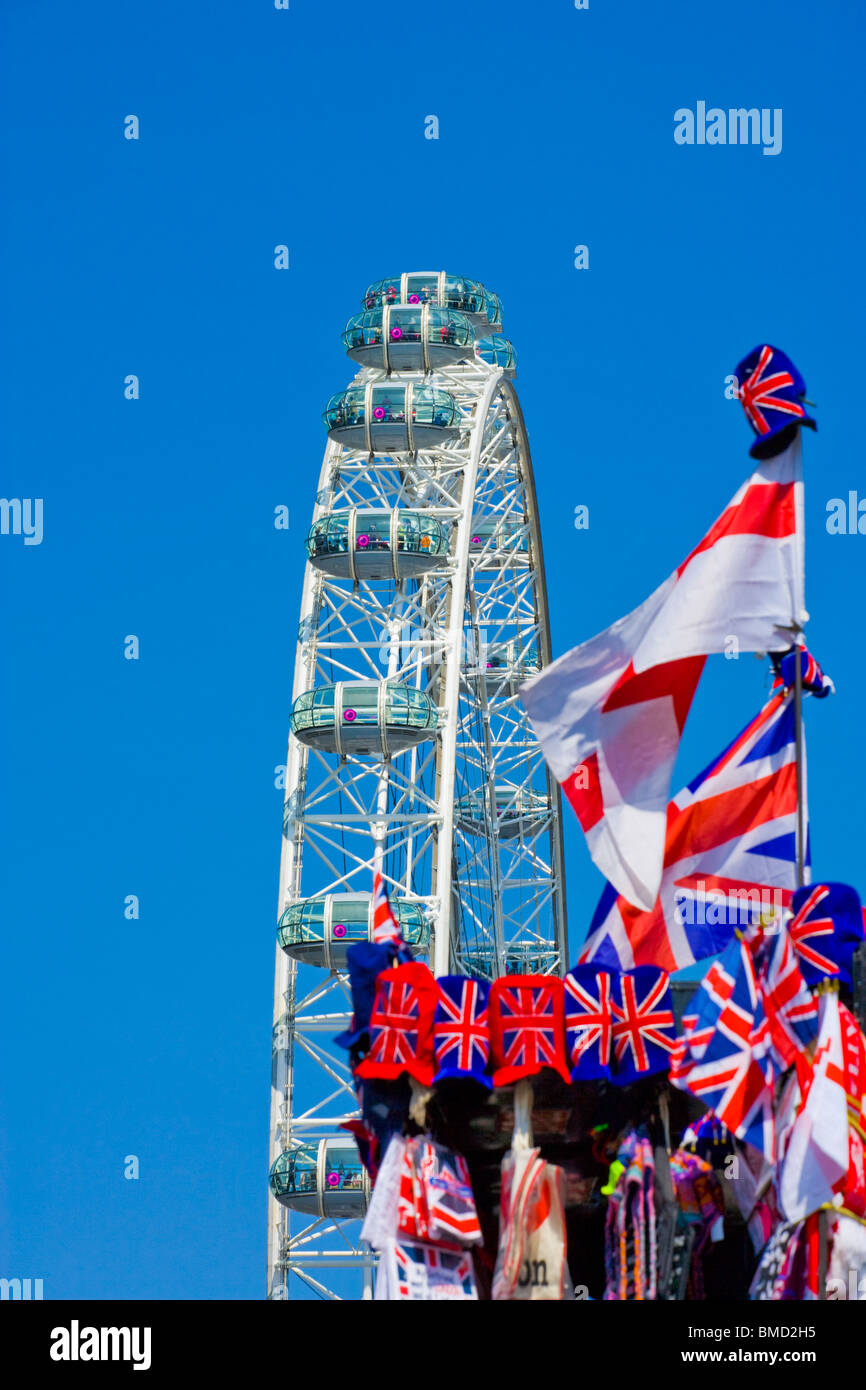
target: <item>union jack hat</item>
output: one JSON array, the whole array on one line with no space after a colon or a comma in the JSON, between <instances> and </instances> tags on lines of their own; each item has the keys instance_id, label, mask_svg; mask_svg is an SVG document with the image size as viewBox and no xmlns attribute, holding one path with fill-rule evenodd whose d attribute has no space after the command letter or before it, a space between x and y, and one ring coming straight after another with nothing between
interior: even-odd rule
<instances>
[{"instance_id":1,"label":"union jack hat","mask_svg":"<svg viewBox=\"0 0 866 1390\"><path fill-rule=\"evenodd\" d=\"M357 1075L365 1080L394 1080L405 1073L427 1087L433 1083L433 1020L438 994L436 981L428 967L421 962L413 961L382 971L377 980L375 999L369 1023L370 1045L366 1057L357 1069Z\"/></svg>"},{"instance_id":2,"label":"union jack hat","mask_svg":"<svg viewBox=\"0 0 866 1390\"><path fill-rule=\"evenodd\" d=\"M652 966L642 966L625 972L615 977L611 1009L613 1018L612 1045L615 1069L613 1079L615 1084L624 1085L657 1072L668 1069L676 1041L675 1023L669 979L665 971Z\"/></svg>"},{"instance_id":3,"label":"union jack hat","mask_svg":"<svg viewBox=\"0 0 866 1390\"><path fill-rule=\"evenodd\" d=\"M433 1029L435 1062L437 1069L435 1080L462 1079L474 1080L489 1089L492 1083L487 1073L490 1053L488 1014L489 983L483 980L460 976L445 976L437 978L438 994Z\"/></svg>"},{"instance_id":4,"label":"union jack hat","mask_svg":"<svg viewBox=\"0 0 866 1390\"><path fill-rule=\"evenodd\" d=\"M496 1068L493 1077L494 1086L503 1086L535 1075L545 1068L554 1069L567 1084L570 1079L565 1053L563 983L562 978L550 976L516 975L497 978L491 986L489 1001L492 1063Z\"/></svg>"},{"instance_id":5,"label":"union jack hat","mask_svg":"<svg viewBox=\"0 0 866 1390\"><path fill-rule=\"evenodd\" d=\"M801 886L794 893L791 905L793 916L787 923L788 934L799 959L801 973L806 983L812 987L827 977L850 984L852 956L864 938L864 919L859 894L853 887L838 882Z\"/></svg>"},{"instance_id":6,"label":"union jack hat","mask_svg":"<svg viewBox=\"0 0 866 1390\"><path fill-rule=\"evenodd\" d=\"M591 964L576 965L566 974L564 982L565 1002L566 1049L571 1069L571 1081L609 1078L612 1041L613 1016L612 1009L612 977L607 971L598 969Z\"/></svg>"},{"instance_id":7,"label":"union jack hat","mask_svg":"<svg viewBox=\"0 0 866 1390\"><path fill-rule=\"evenodd\" d=\"M791 359L779 349L763 343L754 348L737 366L735 373L738 397L756 437L750 450L750 456L760 459L771 457L788 447L798 426L805 425L817 430L817 422L806 414L803 403L807 385Z\"/></svg>"}]
</instances>

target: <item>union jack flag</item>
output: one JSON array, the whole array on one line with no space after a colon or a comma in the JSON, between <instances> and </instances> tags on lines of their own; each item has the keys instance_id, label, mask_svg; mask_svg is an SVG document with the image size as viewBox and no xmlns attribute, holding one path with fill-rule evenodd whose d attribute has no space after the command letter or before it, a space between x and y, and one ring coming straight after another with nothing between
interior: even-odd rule
<instances>
[{"instance_id":1,"label":"union jack flag","mask_svg":"<svg viewBox=\"0 0 866 1390\"><path fill-rule=\"evenodd\" d=\"M564 980L565 1002L566 1049L571 1068L572 1081L609 1077L612 1035L611 978L609 973L591 966L577 965L567 973Z\"/></svg>"},{"instance_id":2,"label":"union jack flag","mask_svg":"<svg viewBox=\"0 0 866 1390\"><path fill-rule=\"evenodd\" d=\"M556 1070L567 1084L570 1080L564 1048L563 981L551 976L503 976L493 982L489 995L491 1046L496 1070L493 1077L494 1086L507 1085L516 1080L534 1075L547 1066Z\"/></svg>"},{"instance_id":3,"label":"union jack flag","mask_svg":"<svg viewBox=\"0 0 866 1390\"><path fill-rule=\"evenodd\" d=\"M432 1084L432 1027L437 993L435 981L428 967L419 962L413 961L383 971L378 977L369 1030L370 1044L368 1053L357 1069L357 1075L364 1079L394 1079L406 1071L425 1085Z\"/></svg>"},{"instance_id":4,"label":"union jack flag","mask_svg":"<svg viewBox=\"0 0 866 1390\"><path fill-rule=\"evenodd\" d=\"M652 912L643 912L606 885L579 957L581 962L618 970L650 964L672 972L725 949L736 930L790 903L796 884L796 826L797 798L795 725L792 692L779 691L723 753L669 803L662 890Z\"/></svg>"},{"instance_id":5,"label":"union jack flag","mask_svg":"<svg viewBox=\"0 0 866 1390\"><path fill-rule=\"evenodd\" d=\"M641 967L618 976L610 1006L613 1018L612 1041L616 1070L614 1081L618 1084L626 1084L640 1076L667 1068L675 1045L675 1021L671 1001L669 978L666 972L652 967Z\"/></svg>"},{"instance_id":6,"label":"union jack flag","mask_svg":"<svg viewBox=\"0 0 866 1390\"><path fill-rule=\"evenodd\" d=\"M378 870L374 872L372 934L373 942L379 944L391 942L398 943L403 941L402 929L392 910L382 874Z\"/></svg>"},{"instance_id":7,"label":"union jack flag","mask_svg":"<svg viewBox=\"0 0 866 1390\"><path fill-rule=\"evenodd\" d=\"M794 687L796 679L796 664L798 657L800 662L802 689L821 699L835 692L835 687L831 678L825 674L817 661L807 649L794 646L783 652L769 653L775 676L772 687L773 691Z\"/></svg>"},{"instance_id":8,"label":"union jack flag","mask_svg":"<svg viewBox=\"0 0 866 1390\"><path fill-rule=\"evenodd\" d=\"M486 1074L490 1051L488 1002L490 987L486 981L459 976L443 976L436 981L439 991L434 1019L434 1053L437 1070L436 1081L465 1077L478 1081L488 1087L492 1084Z\"/></svg>"},{"instance_id":9,"label":"union jack flag","mask_svg":"<svg viewBox=\"0 0 866 1390\"><path fill-rule=\"evenodd\" d=\"M785 399L777 395L780 390L794 387L794 378L789 371L778 371L769 376L764 375L774 356L774 349L766 344L762 349L755 368L738 389L738 395L749 422L759 435L770 434L771 427L763 411L769 408L799 418L805 418L805 408L795 400Z\"/></svg>"},{"instance_id":10,"label":"union jack flag","mask_svg":"<svg viewBox=\"0 0 866 1390\"><path fill-rule=\"evenodd\" d=\"M762 943L758 936L754 947L760 968L759 987L762 1001L769 1024L770 1040L781 1071L786 1070L818 1034L818 1001L804 982L797 955L787 930L782 927L772 938L768 934Z\"/></svg>"},{"instance_id":11,"label":"union jack flag","mask_svg":"<svg viewBox=\"0 0 866 1390\"><path fill-rule=\"evenodd\" d=\"M752 953L747 943L735 938L701 983L705 998L699 999L697 1013L691 1016L703 1035L702 1047L689 1055L688 1036L678 1052L678 1065L671 1070L671 1082L701 1099L734 1135L762 1151L769 1162L775 1162L775 1123L773 1103L774 1070L770 1054L769 1024L762 1006ZM705 989L709 975L713 977L710 989Z\"/></svg>"}]
</instances>

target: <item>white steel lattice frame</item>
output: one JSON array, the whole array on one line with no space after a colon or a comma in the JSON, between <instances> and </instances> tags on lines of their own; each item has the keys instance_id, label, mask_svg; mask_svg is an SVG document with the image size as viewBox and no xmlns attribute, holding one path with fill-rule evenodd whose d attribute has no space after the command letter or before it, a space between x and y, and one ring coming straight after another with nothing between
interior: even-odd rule
<instances>
[{"instance_id":1,"label":"white steel lattice frame","mask_svg":"<svg viewBox=\"0 0 866 1390\"><path fill-rule=\"evenodd\" d=\"M293 699L314 685L354 679L394 679L428 692L439 711L436 738L389 759L330 756L289 739L278 909L300 898L332 892L370 892L374 865L381 870L390 894L420 904L431 926L430 964L437 975L452 971L495 976L512 970L562 973L567 955L559 788L550 776L518 696L513 672L488 668L486 652L508 642L516 663L551 660L542 550L527 437L517 395L501 370L478 360L428 373L424 382L448 390L460 404L463 427L458 440L412 454L373 455L329 441L323 461L313 521L337 509L405 507L430 513L453 528L451 549L442 566L408 582L335 579L306 564L296 652ZM331 1040L351 1019L347 975L301 965L276 949L270 1155L331 1136L358 1110L346 1056ZM268 1278L270 1298L289 1298L293 1280L320 1298L340 1297L326 1282L326 1270L352 1268L362 1275L356 1295L371 1296L373 1256L359 1241L360 1222L293 1215L269 1198ZM500 833L503 815L528 803L541 808L506 837ZM361 369L352 384L417 379L417 375ZM479 518L494 521L484 545L469 546ZM460 798L474 797L472 821L461 815Z\"/></svg>"}]
</instances>

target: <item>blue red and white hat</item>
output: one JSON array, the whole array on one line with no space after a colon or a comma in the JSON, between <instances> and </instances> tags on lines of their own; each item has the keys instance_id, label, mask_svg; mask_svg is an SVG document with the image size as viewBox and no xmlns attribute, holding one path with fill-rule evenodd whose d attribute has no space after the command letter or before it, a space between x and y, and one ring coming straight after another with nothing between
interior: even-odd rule
<instances>
[{"instance_id":1,"label":"blue red and white hat","mask_svg":"<svg viewBox=\"0 0 866 1390\"><path fill-rule=\"evenodd\" d=\"M578 964L567 972L564 981L566 1049L572 1081L606 1079L610 1077L613 1020L612 1003L612 977L610 973L591 964Z\"/></svg>"},{"instance_id":2,"label":"blue red and white hat","mask_svg":"<svg viewBox=\"0 0 866 1390\"><path fill-rule=\"evenodd\" d=\"M438 994L433 1027L434 1057L436 1069L435 1082L458 1079L475 1081L489 1089L492 1084L489 1075L490 1042L488 1012L490 986L485 980L450 975L437 978Z\"/></svg>"},{"instance_id":3,"label":"blue red and white hat","mask_svg":"<svg viewBox=\"0 0 866 1390\"><path fill-rule=\"evenodd\" d=\"M805 380L789 357L782 351L768 344L759 344L737 366L735 373L738 397L756 437L749 454L755 458L768 458L783 451L790 443L797 428L805 424L816 431L817 422L806 414L803 402L806 390Z\"/></svg>"},{"instance_id":4,"label":"blue red and white hat","mask_svg":"<svg viewBox=\"0 0 866 1390\"><path fill-rule=\"evenodd\" d=\"M641 966L615 975L611 1010L613 1018L612 1045L614 1067L613 1084L624 1085L668 1068L676 1042L676 1028L668 973L653 966Z\"/></svg>"},{"instance_id":5,"label":"blue red and white hat","mask_svg":"<svg viewBox=\"0 0 866 1390\"><path fill-rule=\"evenodd\" d=\"M793 917L787 924L788 933L799 958L801 974L808 985L813 986L828 978L850 983L853 953L864 938L864 917L857 889L837 882L801 886L794 893L791 905Z\"/></svg>"}]
</instances>

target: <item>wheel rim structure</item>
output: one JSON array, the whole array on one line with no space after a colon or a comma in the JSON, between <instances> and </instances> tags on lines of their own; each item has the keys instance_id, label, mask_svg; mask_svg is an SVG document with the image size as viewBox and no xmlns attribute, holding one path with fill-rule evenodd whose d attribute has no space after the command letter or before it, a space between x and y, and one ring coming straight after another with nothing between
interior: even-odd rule
<instances>
[{"instance_id":1,"label":"wheel rim structure","mask_svg":"<svg viewBox=\"0 0 866 1390\"><path fill-rule=\"evenodd\" d=\"M461 360L419 371L387 371L387 362L361 366L350 388L365 405L365 425L358 440L328 438L311 525L297 639L286 781L279 897L282 933L276 956L270 1160L288 1175L288 1197L273 1169L269 1207L268 1295L275 1299L310 1293L325 1298L371 1296L374 1257L358 1237L366 1188L343 1154L351 1138L340 1127L359 1114L346 1054L331 1040L352 1018L344 940L367 936L364 919L375 867L381 871L394 907L424 926L412 937L436 974L562 973L567 956L560 800L516 691L551 656L542 552L527 434L511 375L511 347L499 336L486 362L476 341ZM421 419L423 390L431 387L457 402L457 428L439 441L408 439L415 451L376 450L374 410L384 385L407 419ZM414 545L440 548L411 568Z\"/></svg>"}]
</instances>

